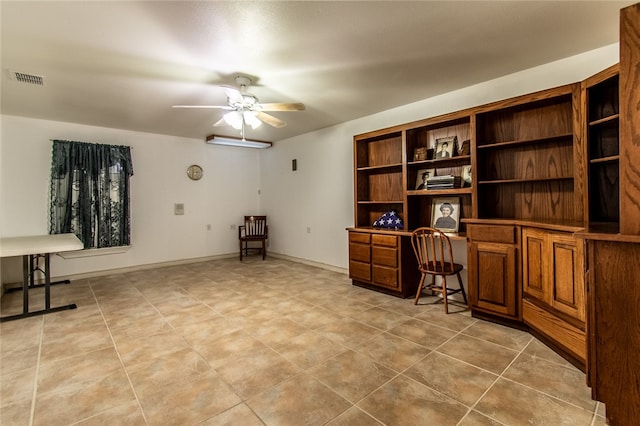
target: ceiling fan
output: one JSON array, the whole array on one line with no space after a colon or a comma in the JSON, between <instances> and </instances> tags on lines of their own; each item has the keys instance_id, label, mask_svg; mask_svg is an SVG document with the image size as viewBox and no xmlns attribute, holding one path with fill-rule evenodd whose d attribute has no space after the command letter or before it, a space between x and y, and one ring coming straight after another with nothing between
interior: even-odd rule
<instances>
[{"instance_id":1,"label":"ceiling fan","mask_svg":"<svg viewBox=\"0 0 640 426\"><path fill-rule=\"evenodd\" d=\"M304 103L260 103L257 97L251 94L247 91L247 87L251 84L252 80L248 77L239 75L233 79L239 87L222 86L227 95L227 105L174 105L173 108L196 108L228 110L221 119L214 123L213 127L229 125L236 129L241 131L242 138L244 139L245 125L249 125L254 129L258 128L263 122L274 127L279 128L286 126L285 122L274 116L264 111L301 111L306 109Z\"/></svg>"}]
</instances>

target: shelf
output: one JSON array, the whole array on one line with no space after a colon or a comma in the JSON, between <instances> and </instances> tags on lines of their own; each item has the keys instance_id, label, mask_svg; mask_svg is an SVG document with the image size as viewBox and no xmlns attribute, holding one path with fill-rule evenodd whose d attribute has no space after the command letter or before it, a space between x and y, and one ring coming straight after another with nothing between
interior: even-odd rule
<instances>
[{"instance_id":1,"label":"shelf","mask_svg":"<svg viewBox=\"0 0 640 426\"><path fill-rule=\"evenodd\" d=\"M596 120L589 122L589 126L595 126L614 121L619 119L619 114L615 114L610 116L609 116Z\"/></svg>"},{"instance_id":2,"label":"shelf","mask_svg":"<svg viewBox=\"0 0 640 426\"><path fill-rule=\"evenodd\" d=\"M357 204L362 205L367 205L386 204L402 204L403 202L402 200L398 201L388 200L389 201L370 200L366 200L364 201L358 201Z\"/></svg>"},{"instance_id":3,"label":"shelf","mask_svg":"<svg viewBox=\"0 0 640 426\"><path fill-rule=\"evenodd\" d=\"M376 166L360 167L356 169L359 172L382 172L391 170L396 169L401 169L402 167L402 163L396 163L392 164Z\"/></svg>"},{"instance_id":4,"label":"shelf","mask_svg":"<svg viewBox=\"0 0 640 426\"><path fill-rule=\"evenodd\" d=\"M441 189L439 190L408 190L407 193L408 196L422 196L441 195L445 195L468 194L472 194L472 187L466 187L464 188Z\"/></svg>"},{"instance_id":5,"label":"shelf","mask_svg":"<svg viewBox=\"0 0 640 426\"><path fill-rule=\"evenodd\" d=\"M558 142L565 140L568 143L573 143L573 133L567 133L550 137L531 139L516 140L493 143L481 145L476 146L478 150L490 149L499 148L507 148L524 145L531 144L538 144Z\"/></svg>"},{"instance_id":6,"label":"shelf","mask_svg":"<svg viewBox=\"0 0 640 426\"><path fill-rule=\"evenodd\" d=\"M466 162L470 163L471 159L471 155L465 155L463 156L457 156L445 159L434 159L418 161L413 161L407 162L407 166L420 166L429 165L431 166L436 164L441 165L445 165L449 164Z\"/></svg>"},{"instance_id":7,"label":"shelf","mask_svg":"<svg viewBox=\"0 0 640 426\"><path fill-rule=\"evenodd\" d=\"M574 179L571 175L566 177L552 177L548 178L526 179L505 179L485 181L479 181L478 184L483 185L503 184L508 183L516 183L541 182L563 180L572 180Z\"/></svg>"},{"instance_id":8,"label":"shelf","mask_svg":"<svg viewBox=\"0 0 640 426\"><path fill-rule=\"evenodd\" d=\"M610 156L606 157L598 158L591 159L590 162L591 164L606 163L612 162L619 161L619 155L613 155L615 156Z\"/></svg>"}]
</instances>

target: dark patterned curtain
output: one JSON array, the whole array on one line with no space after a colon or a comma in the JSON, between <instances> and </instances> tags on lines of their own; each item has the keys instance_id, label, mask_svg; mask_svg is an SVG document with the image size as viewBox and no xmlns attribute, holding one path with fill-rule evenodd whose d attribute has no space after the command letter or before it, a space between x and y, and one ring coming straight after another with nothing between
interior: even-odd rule
<instances>
[{"instance_id":1,"label":"dark patterned curtain","mask_svg":"<svg viewBox=\"0 0 640 426\"><path fill-rule=\"evenodd\" d=\"M130 245L129 177L133 175L130 147L68 141L54 140L52 154L51 185L50 234L73 233L84 243L85 249Z\"/></svg>"}]
</instances>

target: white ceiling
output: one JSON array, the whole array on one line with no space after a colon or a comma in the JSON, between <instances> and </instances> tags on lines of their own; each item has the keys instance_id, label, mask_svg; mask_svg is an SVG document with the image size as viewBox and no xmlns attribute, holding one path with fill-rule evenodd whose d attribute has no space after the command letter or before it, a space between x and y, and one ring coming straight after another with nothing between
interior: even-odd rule
<instances>
[{"instance_id":1,"label":"white ceiling","mask_svg":"<svg viewBox=\"0 0 640 426\"><path fill-rule=\"evenodd\" d=\"M237 135L237 131L227 127L212 128L223 112L216 110L187 110L170 108L175 104L226 104L225 93L217 84L233 85L235 74L251 75L256 82L248 90L264 102L303 102L308 108L304 111L272 113L289 124L280 130L265 125L247 132L247 137L276 141L430 97L617 42L620 9L634 1L382 1L370 2L138 1L43 1L1 1L1 113L195 138L212 134ZM10 80L8 70L45 76L44 86L29 85Z\"/></svg>"}]
</instances>

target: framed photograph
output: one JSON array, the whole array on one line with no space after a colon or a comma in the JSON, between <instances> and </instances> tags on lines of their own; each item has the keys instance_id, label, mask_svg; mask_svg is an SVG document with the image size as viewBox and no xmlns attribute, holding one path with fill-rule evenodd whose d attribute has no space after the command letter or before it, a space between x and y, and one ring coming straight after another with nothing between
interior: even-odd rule
<instances>
[{"instance_id":1,"label":"framed photograph","mask_svg":"<svg viewBox=\"0 0 640 426\"><path fill-rule=\"evenodd\" d=\"M458 155L463 156L470 155L470 140L466 140L464 141L463 141L460 147Z\"/></svg>"},{"instance_id":2,"label":"framed photograph","mask_svg":"<svg viewBox=\"0 0 640 426\"><path fill-rule=\"evenodd\" d=\"M422 169L418 171L415 189L418 190L427 190L427 180L435 176L437 171L434 169Z\"/></svg>"},{"instance_id":3,"label":"framed photograph","mask_svg":"<svg viewBox=\"0 0 640 426\"><path fill-rule=\"evenodd\" d=\"M462 172L461 179L462 177L463 186L471 186L472 182L471 167L471 165L466 165L462 167Z\"/></svg>"},{"instance_id":4,"label":"framed photograph","mask_svg":"<svg viewBox=\"0 0 640 426\"><path fill-rule=\"evenodd\" d=\"M413 161L420 161L427 160L427 148L425 147L419 147L414 150Z\"/></svg>"},{"instance_id":5,"label":"framed photograph","mask_svg":"<svg viewBox=\"0 0 640 426\"><path fill-rule=\"evenodd\" d=\"M439 198L433 199L432 204L431 227L448 233L457 233L459 228L460 206L460 201L459 197L447 197L445 198Z\"/></svg>"},{"instance_id":6,"label":"framed photograph","mask_svg":"<svg viewBox=\"0 0 640 426\"><path fill-rule=\"evenodd\" d=\"M449 137L436 139L435 154L435 159L441 159L450 158L454 156L456 151L457 140L457 136L452 136L454 137Z\"/></svg>"}]
</instances>

